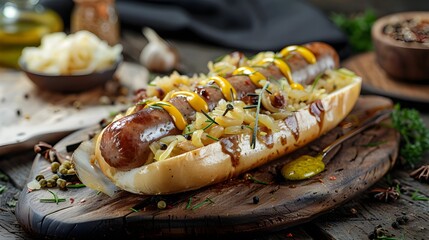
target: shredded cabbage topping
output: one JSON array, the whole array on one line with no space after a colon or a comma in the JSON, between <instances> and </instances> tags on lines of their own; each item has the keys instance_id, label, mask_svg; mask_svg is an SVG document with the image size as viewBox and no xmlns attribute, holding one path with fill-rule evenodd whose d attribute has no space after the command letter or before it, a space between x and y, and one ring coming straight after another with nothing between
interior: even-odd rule
<instances>
[{"instance_id":1,"label":"shredded cabbage topping","mask_svg":"<svg viewBox=\"0 0 429 240\"><path fill-rule=\"evenodd\" d=\"M208 113L197 112L195 121L189 123L183 131L182 135L168 136L150 144L151 154L146 164L156 161L160 161L213 143L224 137L241 134L254 134L255 120L258 115L257 134L262 136L270 133L279 131L279 123L294 112L306 107L311 103L326 96L334 91L350 84L356 75L347 69L339 69L337 70L328 70L316 78L311 85L304 86L304 90L292 89L285 78L270 81L266 91L261 93L262 89L257 89L254 94L261 97L261 111L257 113L256 108L248 105L240 100L229 102L223 99L219 101L218 106L212 111ZM169 99L169 92L180 91L192 91L196 86L207 85L209 76L229 74L237 68L243 66L251 66L264 57L275 56L274 52L265 52L257 55L250 60L243 61L239 58L228 55L218 62L209 62L208 66L210 71L207 75L201 74L190 77L181 75L175 72L167 77L157 77L150 84L147 90L149 101L155 101L162 98ZM280 108L273 106L271 97L279 95L285 100L285 104ZM267 80L263 80L260 85L265 85ZM132 114L132 110L126 114Z\"/></svg>"}]
</instances>

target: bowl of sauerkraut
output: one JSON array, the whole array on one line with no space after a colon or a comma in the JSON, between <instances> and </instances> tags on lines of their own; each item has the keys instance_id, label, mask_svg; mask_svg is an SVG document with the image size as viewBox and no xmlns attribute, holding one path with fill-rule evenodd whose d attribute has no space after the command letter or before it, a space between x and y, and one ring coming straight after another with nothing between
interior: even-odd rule
<instances>
[{"instance_id":1,"label":"bowl of sauerkraut","mask_svg":"<svg viewBox=\"0 0 429 240\"><path fill-rule=\"evenodd\" d=\"M91 89L104 84L113 78L116 71L122 60L122 46L118 44L114 46L109 46L106 42L101 40L95 35L87 31L81 31L67 35L61 32L49 34L44 36L39 47L26 47L22 52L19 62L20 68L33 83L38 87L43 90L59 92L79 92Z\"/></svg>"}]
</instances>

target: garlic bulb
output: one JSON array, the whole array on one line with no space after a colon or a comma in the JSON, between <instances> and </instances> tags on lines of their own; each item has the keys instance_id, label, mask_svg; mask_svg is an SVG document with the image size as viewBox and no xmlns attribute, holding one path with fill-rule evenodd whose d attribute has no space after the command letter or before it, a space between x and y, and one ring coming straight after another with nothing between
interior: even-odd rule
<instances>
[{"instance_id":1,"label":"garlic bulb","mask_svg":"<svg viewBox=\"0 0 429 240\"><path fill-rule=\"evenodd\" d=\"M148 43L143 49L140 55L140 63L146 67L149 71L160 72L167 72L171 71L176 68L178 61L178 55L176 51L151 28L144 28L142 32L144 36L148 39Z\"/></svg>"}]
</instances>

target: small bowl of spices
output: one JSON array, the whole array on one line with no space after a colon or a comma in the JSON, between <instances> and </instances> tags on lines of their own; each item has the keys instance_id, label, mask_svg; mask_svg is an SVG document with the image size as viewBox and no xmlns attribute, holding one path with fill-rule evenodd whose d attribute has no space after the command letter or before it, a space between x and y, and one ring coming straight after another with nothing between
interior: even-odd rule
<instances>
[{"instance_id":1,"label":"small bowl of spices","mask_svg":"<svg viewBox=\"0 0 429 240\"><path fill-rule=\"evenodd\" d=\"M375 22L372 28L372 35L377 61L380 66L384 69L387 74L395 79L410 80L417 82L425 83L429 82L429 12L403 12L386 16L379 19Z\"/></svg>"}]
</instances>

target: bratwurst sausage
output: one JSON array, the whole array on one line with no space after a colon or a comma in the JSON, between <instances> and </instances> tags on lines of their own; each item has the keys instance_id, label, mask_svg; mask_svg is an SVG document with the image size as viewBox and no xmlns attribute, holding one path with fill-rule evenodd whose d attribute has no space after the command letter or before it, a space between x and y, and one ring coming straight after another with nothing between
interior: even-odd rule
<instances>
[{"instance_id":1,"label":"bratwurst sausage","mask_svg":"<svg viewBox=\"0 0 429 240\"><path fill-rule=\"evenodd\" d=\"M144 165L151 151L149 145L165 136L182 134L182 130L178 129L169 113L163 110L152 108L145 108L135 113L127 116L110 124L103 132L101 137L100 148L101 154L107 163L111 166L120 170L126 171ZM314 79L317 75L328 69L333 69L338 67L339 59L335 50L331 47L323 43L310 43L303 46L312 52L317 60L315 64L310 64L298 54L294 54L285 61L290 67L294 81L300 83L308 83ZM237 91L235 98L243 100L247 95L247 93L253 93L258 87L254 85L250 78L242 75L234 76L229 75L225 77ZM218 88L214 88L209 86L196 87L195 92L201 96L207 103L211 111L223 97L222 91ZM168 101L177 108L183 116L187 122L194 121L196 112L191 106L185 97L179 96ZM268 79L279 79L284 77L280 69L275 65L271 65L267 67L256 67L254 68Z\"/></svg>"}]
</instances>

